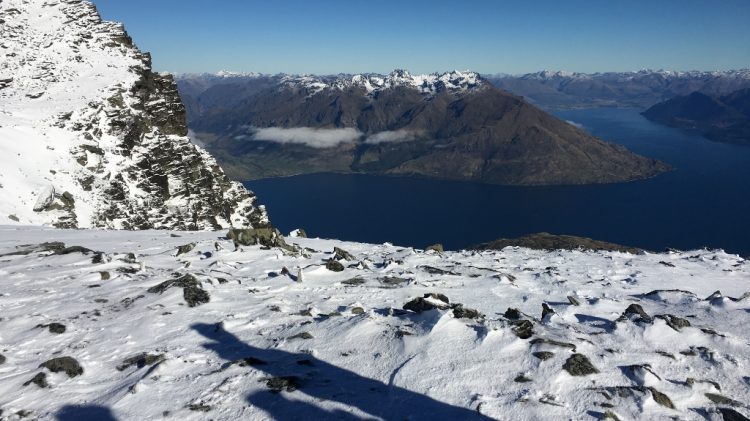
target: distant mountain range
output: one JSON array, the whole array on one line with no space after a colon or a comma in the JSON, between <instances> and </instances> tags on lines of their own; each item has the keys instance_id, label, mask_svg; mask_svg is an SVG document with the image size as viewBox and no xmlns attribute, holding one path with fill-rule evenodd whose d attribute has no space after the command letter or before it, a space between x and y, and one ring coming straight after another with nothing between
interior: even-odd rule
<instances>
[{"instance_id":1,"label":"distant mountain range","mask_svg":"<svg viewBox=\"0 0 750 421\"><path fill-rule=\"evenodd\" d=\"M407 175L511 185L531 185L609 183L650 177L669 169L664 163L636 155L619 146L602 141L495 86L477 73L453 71L441 74L413 75L402 69L386 75L371 74L323 76L266 75L222 73L214 75L182 75L177 78L178 86L188 112L189 125L199 139L217 158L232 177L245 180L314 172L363 172L376 174Z\"/></svg>"},{"instance_id":2,"label":"distant mountain range","mask_svg":"<svg viewBox=\"0 0 750 421\"><path fill-rule=\"evenodd\" d=\"M750 89L742 89L726 95L712 96L699 92L694 92L688 95L676 97L655 105L647 110L643 114L647 119L670 126L698 131L710 139L723 142L750 145Z\"/></svg>"},{"instance_id":3,"label":"distant mountain range","mask_svg":"<svg viewBox=\"0 0 750 421\"><path fill-rule=\"evenodd\" d=\"M500 88L521 96L538 106L549 109L579 108L609 106L647 108L655 104L680 95L686 95L697 91L711 96L724 95L743 88L750 88L750 69L728 71L695 71L683 72L660 70L643 70L635 72L612 72L592 74L544 71L517 76L505 75L486 75L487 79Z\"/></svg>"}]
</instances>

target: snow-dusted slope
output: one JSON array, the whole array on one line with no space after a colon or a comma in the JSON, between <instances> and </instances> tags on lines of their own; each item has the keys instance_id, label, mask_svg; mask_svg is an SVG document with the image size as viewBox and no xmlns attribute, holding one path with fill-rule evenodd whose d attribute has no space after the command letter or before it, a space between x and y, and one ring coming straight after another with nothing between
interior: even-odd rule
<instances>
[{"instance_id":1,"label":"snow-dusted slope","mask_svg":"<svg viewBox=\"0 0 750 421\"><path fill-rule=\"evenodd\" d=\"M732 412L748 415L750 402L750 264L738 257L717 250L631 255L613 252L544 252L509 248L499 252L450 252L442 254L392 246L344 243L340 241L288 238L306 248L303 256L257 246L236 248L219 234L0 229L0 418L19 419L19 412L34 419L726 420ZM74 377L39 366L53 358L72 357L45 365L67 368ZM68 246L84 246L100 253L62 248L62 244L28 245L60 240ZM450 303L464 305L452 309L438 295L403 306L427 293L443 294ZM554 313L541 317L545 302Z\"/></svg>"},{"instance_id":2,"label":"snow-dusted slope","mask_svg":"<svg viewBox=\"0 0 750 421\"><path fill-rule=\"evenodd\" d=\"M192 144L186 136L185 113L171 76L152 73L150 66L150 57L135 47L121 25L102 21L93 5L84 1L3 0L0 4L0 223L51 224L62 227L154 228L195 229L266 225L267 219L264 210L255 206L254 195L227 179L212 157Z\"/></svg>"}]
</instances>

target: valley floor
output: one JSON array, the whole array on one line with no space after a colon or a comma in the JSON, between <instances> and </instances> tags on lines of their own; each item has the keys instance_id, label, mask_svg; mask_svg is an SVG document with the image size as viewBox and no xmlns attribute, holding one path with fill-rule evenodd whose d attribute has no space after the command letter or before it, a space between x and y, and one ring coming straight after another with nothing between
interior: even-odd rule
<instances>
[{"instance_id":1,"label":"valley floor","mask_svg":"<svg viewBox=\"0 0 750 421\"><path fill-rule=\"evenodd\" d=\"M441 420L491 419L512 420L557 419L723 419L750 414L750 264L737 256L709 250L637 255L614 252L545 252L513 247L500 251L436 253L399 247L316 239L286 238L303 248L295 253L255 246L236 248L223 232L126 232L0 227L0 419L121 420L178 419L328 419ZM542 303L554 311L542 317Z\"/></svg>"}]
</instances>

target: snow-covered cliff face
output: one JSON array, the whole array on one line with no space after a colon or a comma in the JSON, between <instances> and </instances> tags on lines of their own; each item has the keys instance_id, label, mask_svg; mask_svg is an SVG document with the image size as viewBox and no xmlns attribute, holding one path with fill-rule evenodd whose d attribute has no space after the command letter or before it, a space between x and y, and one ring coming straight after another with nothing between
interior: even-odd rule
<instances>
[{"instance_id":1,"label":"snow-covered cliff face","mask_svg":"<svg viewBox=\"0 0 750 421\"><path fill-rule=\"evenodd\" d=\"M0 0L0 224L48 224L65 228L86 227L125 229L167 228L174 229L216 229L230 227L259 227L269 225L264 208L256 205L254 195L226 177L213 158L188 140L184 109L171 76L152 72L149 54L139 51L120 24L102 21L94 5L86 1Z\"/></svg>"}]
</instances>

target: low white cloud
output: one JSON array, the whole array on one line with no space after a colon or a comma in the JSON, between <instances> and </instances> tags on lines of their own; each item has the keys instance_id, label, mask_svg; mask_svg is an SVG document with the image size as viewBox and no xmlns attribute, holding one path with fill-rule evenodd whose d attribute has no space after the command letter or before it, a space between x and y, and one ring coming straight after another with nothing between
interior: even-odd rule
<instances>
[{"instance_id":1,"label":"low white cloud","mask_svg":"<svg viewBox=\"0 0 750 421\"><path fill-rule=\"evenodd\" d=\"M578 128L583 129L584 127L584 125L571 120L566 120L567 123L572 125Z\"/></svg>"},{"instance_id":2,"label":"low white cloud","mask_svg":"<svg viewBox=\"0 0 750 421\"><path fill-rule=\"evenodd\" d=\"M337 146L343 143L352 143L364 135L355 128L338 128L330 129L305 127L289 128L280 128L272 127L257 129L252 136L253 140L266 141L281 143L300 144L315 148L328 148Z\"/></svg>"},{"instance_id":3,"label":"low white cloud","mask_svg":"<svg viewBox=\"0 0 750 421\"><path fill-rule=\"evenodd\" d=\"M412 130L408 130L402 129L403 130L389 131L383 131L372 135L367 138L365 142L369 144L391 143L412 141L417 139L420 136L421 132Z\"/></svg>"}]
</instances>

